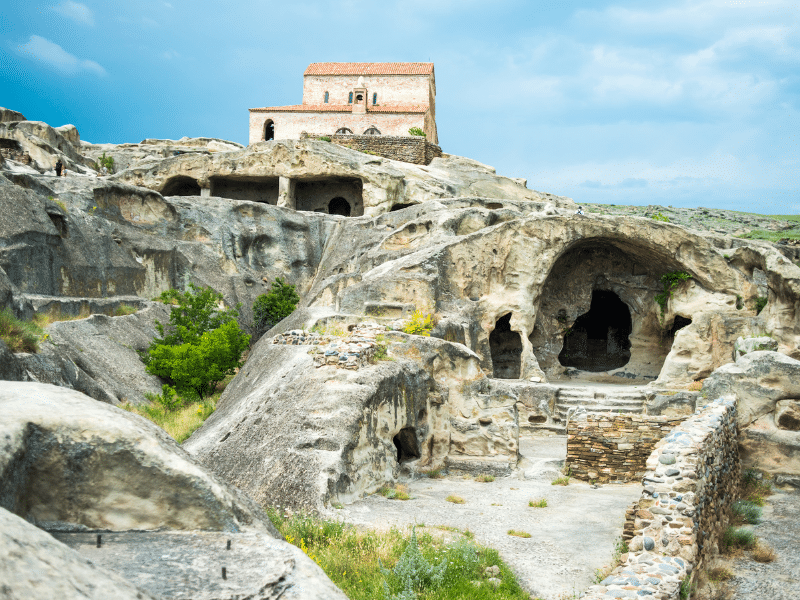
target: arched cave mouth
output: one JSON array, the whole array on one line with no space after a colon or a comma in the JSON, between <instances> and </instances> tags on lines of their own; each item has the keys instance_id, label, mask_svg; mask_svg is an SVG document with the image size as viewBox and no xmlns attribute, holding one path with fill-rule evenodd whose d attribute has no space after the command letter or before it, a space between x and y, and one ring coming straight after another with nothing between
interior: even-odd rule
<instances>
[{"instance_id":1,"label":"arched cave mouth","mask_svg":"<svg viewBox=\"0 0 800 600\"><path fill-rule=\"evenodd\" d=\"M329 202L328 207L328 213L332 215L336 215L348 217L351 215L351 208L350 204L344 198L340 197L335 197Z\"/></svg>"},{"instance_id":2,"label":"arched cave mouth","mask_svg":"<svg viewBox=\"0 0 800 600\"><path fill-rule=\"evenodd\" d=\"M201 196L201 189L197 180L187 176L178 176L168 180L165 184L161 192L162 196Z\"/></svg>"},{"instance_id":3,"label":"arched cave mouth","mask_svg":"<svg viewBox=\"0 0 800 600\"><path fill-rule=\"evenodd\" d=\"M489 341L492 361L494 378L502 379L519 379L522 348L522 344L519 334L511 329L510 322L512 314L508 313L497 320L495 327L489 337Z\"/></svg>"},{"instance_id":4,"label":"arched cave mouth","mask_svg":"<svg viewBox=\"0 0 800 600\"><path fill-rule=\"evenodd\" d=\"M630 350L631 344L629 338L632 328L630 309L615 292L604 290L595 290L592 294L592 298L589 311L578 317L571 328L565 333L563 347L558 357L562 366L593 372L601 372L620 368L628 363L631 355Z\"/></svg>"},{"instance_id":5,"label":"arched cave mouth","mask_svg":"<svg viewBox=\"0 0 800 600\"><path fill-rule=\"evenodd\" d=\"M421 456L419 447L414 429L409 426L400 430L393 438L393 442L397 450L397 462L401 463L417 459Z\"/></svg>"}]
</instances>

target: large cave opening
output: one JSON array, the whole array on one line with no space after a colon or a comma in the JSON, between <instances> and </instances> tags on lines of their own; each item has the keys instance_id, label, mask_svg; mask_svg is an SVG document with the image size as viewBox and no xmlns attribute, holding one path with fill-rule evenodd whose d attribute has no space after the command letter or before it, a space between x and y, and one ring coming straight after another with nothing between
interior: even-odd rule
<instances>
[{"instance_id":1,"label":"large cave opening","mask_svg":"<svg viewBox=\"0 0 800 600\"><path fill-rule=\"evenodd\" d=\"M201 189L197 180L187 176L176 176L166 181L161 192L162 196L201 196Z\"/></svg>"},{"instance_id":2,"label":"large cave opening","mask_svg":"<svg viewBox=\"0 0 800 600\"><path fill-rule=\"evenodd\" d=\"M279 178L266 176L215 176L210 179L212 196L236 200L243 200L267 203L273 205L277 205L279 194Z\"/></svg>"},{"instance_id":3,"label":"large cave opening","mask_svg":"<svg viewBox=\"0 0 800 600\"><path fill-rule=\"evenodd\" d=\"M631 344L629 338L632 328L630 308L613 291L593 290L589 311L579 316L570 329L565 332L563 347L558 357L560 363L564 366L592 372L606 371L619 368L627 364L631 356Z\"/></svg>"},{"instance_id":4,"label":"large cave opening","mask_svg":"<svg viewBox=\"0 0 800 600\"><path fill-rule=\"evenodd\" d=\"M511 312L497 319L495 327L489 337L489 341L492 361L494 378L502 379L518 379L520 375L522 347L520 335L510 328Z\"/></svg>"},{"instance_id":5,"label":"large cave opening","mask_svg":"<svg viewBox=\"0 0 800 600\"><path fill-rule=\"evenodd\" d=\"M397 453L396 457L398 462L401 463L420 458L421 456L416 434L413 428L409 427L405 427L398 432L393 438L393 443L396 447Z\"/></svg>"},{"instance_id":6,"label":"large cave opening","mask_svg":"<svg viewBox=\"0 0 800 600\"><path fill-rule=\"evenodd\" d=\"M363 184L361 179L344 177L325 177L323 178L314 178L298 179L295 187L296 209L302 211L308 211L319 212L344 216L363 216Z\"/></svg>"}]
</instances>

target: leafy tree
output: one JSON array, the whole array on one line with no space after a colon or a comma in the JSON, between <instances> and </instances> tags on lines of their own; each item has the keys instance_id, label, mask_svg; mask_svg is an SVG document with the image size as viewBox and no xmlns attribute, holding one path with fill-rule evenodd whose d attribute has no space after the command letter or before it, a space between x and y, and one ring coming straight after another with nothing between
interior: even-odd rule
<instances>
[{"instance_id":1,"label":"leafy tree","mask_svg":"<svg viewBox=\"0 0 800 600\"><path fill-rule=\"evenodd\" d=\"M150 347L147 372L171 381L180 394L194 393L202 400L213 391L217 384L242 365L241 356L249 343L250 336L241 331L236 321L231 320L216 328L202 333L196 342L177 345L154 344Z\"/></svg>"},{"instance_id":2,"label":"leafy tree","mask_svg":"<svg viewBox=\"0 0 800 600\"><path fill-rule=\"evenodd\" d=\"M257 332L267 331L293 312L300 300L294 285L288 285L280 278L276 278L272 284L269 292L258 296L253 305L254 327Z\"/></svg>"},{"instance_id":3,"label":"leafy tree","mask_svg":"<svg viewBox=\"0 0 800 600\"><path fill-rule=\"evenodd\" d=\"M210 288L202 288L191 283L187 291L183 292L173 289L164 292L159 296L162 302L173 305L170 317L169 330L160 322L156 320L156 327L161 337L155 339L153 345L168 345L173 346L187 343L194 344L198 343L203 333L214 330L238 317L240 305L232 309L220 309L220 304L224 296Z\"/></svg>"}]
</instances>

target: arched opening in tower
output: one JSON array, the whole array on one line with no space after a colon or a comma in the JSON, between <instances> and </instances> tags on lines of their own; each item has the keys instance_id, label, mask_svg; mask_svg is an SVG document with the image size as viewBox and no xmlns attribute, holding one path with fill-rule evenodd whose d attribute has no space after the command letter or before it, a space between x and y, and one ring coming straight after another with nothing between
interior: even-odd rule
<instances>
[{"instance_id":1,"label":"arched opening in tower","mask_svg":"<svg viewBox=\"0 0 800 600\"><path fill-rule=\"evenodd\" d=\"M420 451L416 435L414 429L409 426L400 430L393 438L393 443L396 448L397 452L396 459L400 463L420 458Z\"/></svg>"},{"instance_id":2,"label":"arched opening in tower","mask_svg":"<svg viewBox=\"0 0 800 600\"><path fill-rule=\"evenodd\" d=\"M493 377L501 379L519 379L520 375L522 344L519 334L510 328L511 312L497 319L495 327L489 337L490 348L493 368Z\"/></svg>"},{"instance_id":3,"label":"arched opening in tower","mask_svg":"<svg viewBox=\"0 0 800 600\"><path fill-rule=\"evenodd\" d=\"M351 206L344 198L340 197L335 197L329 202L328 207L328 213L334 215L338 215L348 217L351 215Z\"/></svg>"},{"instance_id":4,"label":"arched opening in tower","mask_svg":"<svg viewBox=\"0 0 800 600\"><path fill-rule=\"evenodd\" d=\"M631 357L629 337L632 329L631 313L627 305L613 291L593 290L589 311L578 317L571 328L565 333L563 348L558 358L561 365L586 371L599 372L620 368L628 363Z\"/></svg>"},{"instance_id":5,"label":"arched opening in tower","mask_svg":"<svg viewBox=\"0 0 800 600\"><path fill-rule=\"evenodd\" d=\"M274 126L274 122L272 120L268 120L265 124L264 129L264 141L274 140L275 136Z\"/></svg>"}]
</instances>

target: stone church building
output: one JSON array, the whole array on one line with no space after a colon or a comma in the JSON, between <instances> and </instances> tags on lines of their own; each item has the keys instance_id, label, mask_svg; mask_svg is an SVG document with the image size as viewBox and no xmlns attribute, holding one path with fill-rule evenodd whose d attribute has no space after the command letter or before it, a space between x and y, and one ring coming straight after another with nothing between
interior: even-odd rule
<instances>
[{"instance_id":1,"label":"stone church building","mask_svg":"<svg viewBox=\"0 0 800 600\"><path fill-rule=\"evenodd\" d=\"M410 127L418 127L424 131L429 142L438 143L435 115L435 83L433 63L312 63L304 73L302 105L255 108L249 109L249 143L274 139L299 139L302 132L320 135L346 134L363 135L408 136Z\"/></svg>"}]
</instances>

